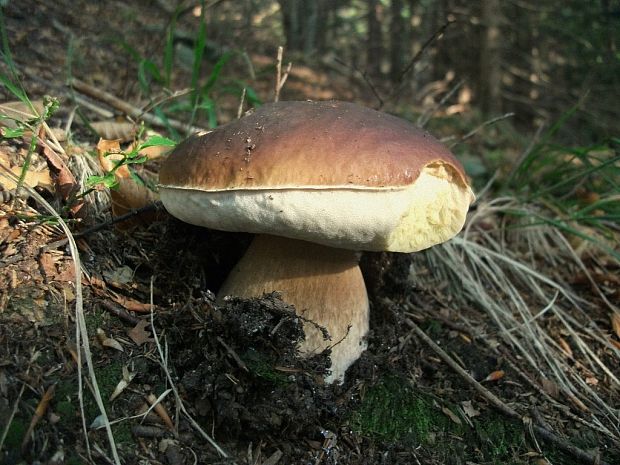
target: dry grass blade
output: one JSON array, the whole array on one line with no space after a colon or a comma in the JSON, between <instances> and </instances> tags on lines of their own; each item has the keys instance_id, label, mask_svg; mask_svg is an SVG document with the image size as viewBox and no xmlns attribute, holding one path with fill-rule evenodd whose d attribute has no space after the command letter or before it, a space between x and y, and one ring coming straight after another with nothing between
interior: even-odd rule
<instances>
[{"instance_id":1,"label":"dry grass blade","mask_svg":"<svg viewBox=\"0 0 620 465\"><path fill-rule=\"evenodd\" d=\"M167 366L167 360L160 342L154 323L154 314L151 310L150 321L153 335L160 359L160 364L165 373L168 382L174 394L177 403L177 407L186 417L194 429L224 458L228 458L229 456L193 418L186 409L170 373ZM153 280L151 279L150 293L151 309L153 309Z\"/></svg>"},{"instance_id":2,"label":"dry grass blade","mask_svg":"<svg viewBox=\"0 0 620 465\"><path fill-rule=\"evenodd\" d=\"M497 329L497 335L510 347L536 372L541 373L556 383L567 399L574 399L589 410L593 421L613 437L620 438L620 427L617 422L618 410L607 402L603 386L595 388L586 382L584 373L593 373L596 378L609 380L609 389L616 389L620 384L618 368L609 366L597 355L604 350L620 356L620 352L609 341L608 335L595 324L588 312L592 304L581 298L564 279L560 270L587 270L566 239L557 229L544 225L524 227L489 227L507 210L522 209L522 218L534 218L534 206L519 205L508 197L479 204L463 235L421 254L413 254L415 267L424 266L430 273L414 273L413 278L419 285L435 292L439 300L445 297L436 291L439 283L451 283L450 294L460 305L482 309L491 319ZM568 336L575 357L579 357L581 365L571 363L557 337L557 330Z\"/></svg>"},{"instance_id":3,"label":"dry grass blade","mask_svg":"<svg viewBox=\"0 0 620 465\"><path fill-rule=\"evenodd\" d=\"M78 249L72 234L67 224L51 205L35 190L24 185L30 196L36 200L59 224L69 241L69 246L74 265L75 281L75 307L76 329L76 344L78 348L82 347L86 360L89 378L92 385L95 400L103 418L115 465L121 464L114 438L97 381L93 364L88 334L83 309L83 297L81 279L81 263ZM77 350L78 394L82 416L82 426L87 447L90 456L90 448L84 408L82 373L81 350ZM9 171L5 169L3 174L16 181L18 178Z\"/></svg>"}]
</instances>

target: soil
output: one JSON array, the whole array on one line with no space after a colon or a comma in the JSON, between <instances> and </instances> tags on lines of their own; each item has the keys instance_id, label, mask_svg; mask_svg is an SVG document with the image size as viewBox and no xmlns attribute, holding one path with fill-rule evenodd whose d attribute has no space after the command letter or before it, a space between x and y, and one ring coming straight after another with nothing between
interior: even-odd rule
<instances>
[{"instance_id":1,"label":"soil","mask_svg":"<svg viewBox=\"0 0 620 465\"><path fill-rule=\"evenodd\" d=\"M216 305L213 296L252 238L248 235L213 231L184 224L161 211L155 220L142 222L126 233L110 226L77 238L82 263L84 316L89 333L92 363L122 463L185 464L365 464L584 463L528 428L529 418L542 418L565 442L611 463L620 463L620 449L616 442L555 409L529 381L539 378L522 367L507 346L494 350L471 328L487 326L475 309L454 308L436 292L415 288L408 277L414 264L409 255L367 253L360 260L371 300L371 325L367 351L348 371L343 385L327 385L322 381L330 362L328 352L309 358L300 357L295 347L304 336L302 323L291 306L274 294L251 300L231 299ZM83 377L83 402L78 395L78 366L88 354L77 355L74 306L77 300L73 262L62 232L36 200L7 198L0 206L0 434L4 434L0 464L49 464L110 463L112 455L90 379ZM23 74L23 84L34 99L48 94L60 97L61 107L51 122L59 127L68 121L71 105L64 87L64 69L73 59L73 74L107 91L139 104L135 64L109 38L119 34L146 55L152 50L152 25L164 24L169 14L150 2L38 2L27 0L11 3L4 16L16 65ZM524 416L525 424L498 411L415 334L406 320L412 320L490 391ZM337 76L308 74L300 67L287 98L352 97L352 86ZM110 220L110 212L91 208L74 231ZM27 140L3 140L0 149L17 159L27 152ZM94 150L97 140L82 127L74 131L82 152ZM223 119L234 117L237 104L223 96L218 107ZM50 203L62 210L64 200L51 191L38 190ZM268 98L271 77L253 83ZM477 323L467 328L460 326L459 312ZM210 437L229 457L225 459L205 436ZM46 167L37 153L33 165ZM159 406L147 412L160 399Z\"/></svg>"}]
</instances>

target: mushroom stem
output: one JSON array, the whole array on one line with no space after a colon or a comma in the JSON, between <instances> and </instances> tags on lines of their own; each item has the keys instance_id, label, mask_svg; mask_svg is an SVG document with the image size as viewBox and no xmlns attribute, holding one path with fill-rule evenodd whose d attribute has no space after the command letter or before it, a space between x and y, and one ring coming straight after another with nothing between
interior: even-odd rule
<instances>
[{"instance_id":1,"label":"mushroom stem","mask_svg":"<svg viewBox=\"0 0 620 465\"><path fill-rule=\"evenodd\" d=\"M279 292L284 300L294 305L300 315L328 330L331 340L325 340L320 330L310 323L304 325L305 339L299 346L301 354L310 355L322 352L326 347L333 346L331 354L331 375L326 378L327 382L342 381L346 370L366 348L365 336L368 332L369 306L366 289L358 263L358 257L354 251L332 248L304 241L260 234L254 240L246 253L233 270L219 291L218 299L231 295L247 298L256 297L275 291Z\"/></svg>"}]
</instances>

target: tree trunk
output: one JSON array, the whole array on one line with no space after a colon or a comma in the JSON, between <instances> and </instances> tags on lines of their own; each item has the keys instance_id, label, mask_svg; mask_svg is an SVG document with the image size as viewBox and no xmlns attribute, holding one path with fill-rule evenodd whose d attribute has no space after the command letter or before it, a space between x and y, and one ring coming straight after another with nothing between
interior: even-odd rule
<instances>
[{"instance_id":1,"label":"tree trunk","mask_svg":"<svg viewBox=\"0 0 620 465\"><path fill-rule=\"evenodd\" d=\"M290 51L297 51L301 50L302 41L301 40L301 33L299 13L299 0L278 0L281 9L283 26L286 43L286 48Z\"/></svg>"},{"instance_id":2,"label":"tree trunk","mask_svg":"<svg viewBox=\"0 0 620 465\"><path fill-rule=\"evenodd\" d=\"M403 70L405 53L408 48L405 20L403 16L403 0L391 0L390 9L391 13L390 26L390 80L395 83L400 80Z\"/></svg>"},{"instance_id":3,"label":"tree trunk","mask_svg":"<svg viewBox=\"0 0 620 465\"><path fill-rule=\"evenodd\" d=\"M368 10L368 34L367 39L368 43L367 50L367 71L371 78L377 78L381 76L381 61L383 53L383 47L381 25L379 19L379 14L380 4L379 0L367 0Z\"/></svg>"},{"instance_id":4,"label":"tree trunk","mask_svg":"<svg viewBox=\"0 0 620 465\"><path fill-rule=\"evenodd\" d=\"M480 57L480 101L483 112L490 114L497 114L502 111L501 80L501 33L500 29L501 19L501 5L500 0L486 0L482 2L482 13L481 17L483 29Z\"/></svg>"}]
</instances>

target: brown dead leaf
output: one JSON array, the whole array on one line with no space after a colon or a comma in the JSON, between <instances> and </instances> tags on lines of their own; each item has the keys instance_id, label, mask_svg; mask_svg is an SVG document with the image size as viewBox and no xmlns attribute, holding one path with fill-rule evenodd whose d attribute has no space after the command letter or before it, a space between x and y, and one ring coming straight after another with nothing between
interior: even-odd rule
<instances>
[{"instance_id":1,"label":"brown dead leaf","mask_svg":"<svg viewBox=\"0 0 620 465\"><path fill-rule=\"evenodd\" d=\"M50 402L54 396L55 390L55 383L46 390L38 404L29 426L25 434L21 446L23 450L26 447L31 437L35 427L44 416L49 406Z\"/></svg>"},{"instance_id":2,"label":"brown dead leaf","mask_svg":"<svg viewBox=\"0 0 620 465\"><path fill-rule=\"evenodd\" d=\"M36 171L29 169L24 179L24 184L32 188L41 187L52 193L54 192L54 184L51 178L48 170ZM17 177L19 178L24 167L18 166L11 166L11 163L8 154L0 151L0 177L0 185L7 191L15 189L17 186L13 180L7 176L3 175L2 168L3 168L11 172Z\"/></svg>"},{"instance_id":3,"label":"brown dead leaf","mask_svg":"<svg viewBox=\"0 0 620 465\"><path fill-rule=\"evenodd\" d=\"M118 217L127 214L132 210L144 207L154 202L159 199L158 194L142 184L138 184L132 177L128 168L125 164L115 171L115 175L118 185L116 189L111 190L112 209L113 217ZM99 161L103 169L108 172L112 171L116 162L122 158L119 140L109 140L101 139L97 146ZM154 220L154 216L152 215L142 215L127 221L118 223L114 226L120 230L126 230L131 229L143 223L149 223Z\"/></svg>"},{"instance_id":4,"label":"brown dead leaf","mask_svg":"<svg viewBox=\"0 0 620 465\"><path fill-rule=\"evenodd\" d=\"M153 394L149 394L146 398L147 402L153 407L153 409L159 416L170 430L174 431L174 424L171 419L166 409L162 403L158 401L157 397Z\"/></svg>"},{"instance_id":5,"label":"brown dead leaf","mask_svg":"<svg viewBox=\"0 0 620 465\"><path fill-rule=\"evenodd\" d=\"M44 156L47 161L48 167L53 176L57 190L65 202L72 201L75 195L79 190L78 184L74 176L61 156L46 145L42 145L40 153ZM74 217L82 217L85 215L84 202L80 200L70 206L70 211Z\"/></svg>"},{"instance_id":6,"label":"brown dead leaf","mask_svg":"<svg viewBox=\"0 0 620 465\"><path fill-rule=\"evenodd\" d=\"M585 380L586 384L594 386L598 385L599 382L597 378L592 376L588 377L586 377Z\"/></svg>"},{"instance_id":7,"label":"brown dead leaf","mask_svg":"<svg viewBox=\"0 0 620 465\"><path fill-rule=\"evenodd\" d=\"M135 327L128 331L128 335L136 345L140 346L148 342L154 342L154 339L150 337L152 332L146 330L146 327L150 324L145 320L140 320Z\"/></svg>"},{"instance_id":8,"label":"brown dead leaf","mask_svg":"<svg viewBox=\"0 0 620 465\"><path fill-rule=\"evenodd\" d=\"M134 311L140 313L150 313L151 309L151 305L144 303L138 301L115 293L109 290L109 294L114 301L126 309L130 311Z\"/></svg>"},{"instance_id":9,"label":"brown dead leaf","mask_svg":"<svg viewBox=\"0 0 620 465\"><path fill-rule=\"evenodd\" d=\"M559 388L557 384L553 381L547 378L541 378L541 381L542 389L553 398L557 398L559 394Z\"/></svg>"},{"instance_id":10,"label":"brown dead leaf","mask_svg":"<svg viewBox=\"0 0 620 465\"><path fill-rule=\"evenodd\" d=\"M613 330L618 338L620 339L620 314L615 312L610 315L611 325Z\"/></svg>"},{"instance_id":11,"label":"brown dead leaf","mask_svg":"<svg viewBox=\"0 0 620 465\"><path fill-rule=\"evenodd\" d=\"M130 372L127 366L123 365L122 369L122 373L123 377L119 382L110 396L109 400L112 401L118 397L129 385L134 378L137 372Z\"/></svg>"},{"instance_id":12,"label":"brown dead leaf","mask_svg":"<svg viewBox=\"0 0 620 465\"><path fill-rule=\"evenodd\" d=\"M462 401L461 404L462 407L464 412L467 416L467 417L472 418L480 415L480 411L473 407L471 400L467 400L469 401Z\"/></svg>"},{"instance_id":13,"label":"brown dead leaf","mask_svg":"<svg viewBox=\"0 0 620 465\"><path fill-rule=\"evenodd\" d=\"M97 328L96 332L97 338L102 346L112 348L120 352L124 352L124 350L120 343L114 339L109 337L101 328Z\"/></svg>"},{"instance_id":14,"label":"brown dead leaf","mask_svg":"<svg viewBox=\"0 0 620 465\"><path fill-rule=\"evenodd\" d=\"M120 140L116 139L112 140L104 139L103 138L98 141L97 148L98 157L100 164L104 171L109 172L113 170L115 162L116 162L122 158L122 150L120 146ZM116 170L115 174L117 178L126 178L131 176L127 166L122 166Z\"/></svg>"},{"instance_id":15,"label":"brown dead leaf","mask_svg":"<svg viewBox=\"0 0 620 465\"><path fill-rule=\"evenodd\" d=\"M573 353L571 348L567 341L562 337L558 335L558 342L562 350L567 356L571 358L573 357Z\"/></svg>"},{"instance_id":16,"label":"brown dead leaf","mask_svg":"<svg viewBox=\"0 0 620 465\"><path fill-rule=\"evenodd\" d=\"M453 412L448 408L444 406L441 409L443 413L451 419L455 424L462 425L462 422L460 418Z\"/></svg>"},{"instance_id":17,"label":"brown dead leaf","mask_svg":"<svg viewBox=\"0 0 620 465\"><path fill-rule=\"evenodd\" d=\"M504 377L505 373L503 370L497 370L492 372L482 381L496 381Z\"/></svg>"}]
</instances>

